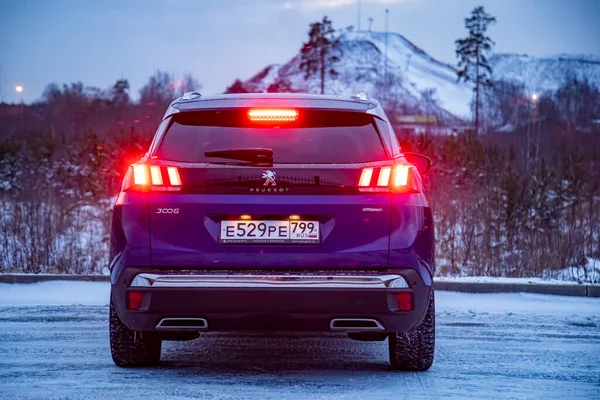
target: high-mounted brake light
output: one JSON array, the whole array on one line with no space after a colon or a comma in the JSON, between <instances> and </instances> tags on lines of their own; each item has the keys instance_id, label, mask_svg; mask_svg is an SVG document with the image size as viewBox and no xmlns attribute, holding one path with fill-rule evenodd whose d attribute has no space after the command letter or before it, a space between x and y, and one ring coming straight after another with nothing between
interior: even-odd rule
<instances>
[{"instance_id":1,"label":"high-mounted brake light","mask_svg":"<svg viewBox=\"0 0 600 400\"><path fill-rule=\"evenodd\" d=\"M298 115L298 111L294 109L250 109L248 112L248 116L251 121L256 122L291 122L296 121Z\"/></svg>"}]
</instances>

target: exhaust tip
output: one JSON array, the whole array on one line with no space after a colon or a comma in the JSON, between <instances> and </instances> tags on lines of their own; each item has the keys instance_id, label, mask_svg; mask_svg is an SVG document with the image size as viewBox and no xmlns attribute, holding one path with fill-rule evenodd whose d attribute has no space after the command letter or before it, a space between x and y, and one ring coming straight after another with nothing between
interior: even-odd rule
<instances>
[{"instance_id":1,"label":"exhaust tip","mask_svg":"<svg viewBox=\"0 0 600 400\"><path fill-rule=\"evenodd\" d=\"M159 330L193 330L208 329L208 323L206 319L202 318L164 318L157 324L156 329Z\"/></svg>"},{"instance_id":2,"label":"exhaust tip","mask_svg":"<svg viewBox=\"0 0 600 400\"><path fill-rule=\"evenodd\" d=\"M332 319L330 323L330 329L334 331L358 332L367 331L383 331L385 330L383 326L380 322L375 319L363 318L338 318L336 319Z\"/></svg>"}]
</instances>

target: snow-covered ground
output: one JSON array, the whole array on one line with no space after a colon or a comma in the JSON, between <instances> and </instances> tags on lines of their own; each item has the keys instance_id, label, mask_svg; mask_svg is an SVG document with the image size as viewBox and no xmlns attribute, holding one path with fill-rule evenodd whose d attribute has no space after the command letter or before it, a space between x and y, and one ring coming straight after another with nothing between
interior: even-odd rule
<instances>
[{"instance_id":1,"label":"snow-covered ground","mask_svg":"<svg viewBox=\"0 0 600 400\"><path fill-rule=\"evenodd\" d=\"M600 299L522 294L469 294L446 292L436 292L437 320L437 338L436 359L432 368L426 373L400 373L389 370L386 342L355 342L337 334L243 334L206 334L193 342L165 342L161 367L146 369L120 369L112 364L109 351L107 323L109 284L98 282L46 282L37 284L21 285L0 284L0 398L21 399L139 399L236 399L405 399L429 399L446 398L469 399L600 399Z\"/></svg>"},{"instance_id":2,"label":"snow-covered ground","mask_svg":"<svg viewBox=\"0 0 600 400\"><path fill-rule=\"evenodd\" d=\"M521 278L499 277L473 276L465 276L461 277L435 277L435 281L440 282L462 282L485 283L519 284L544 284L559 285L579 285L581 284L575 281L537 278Z\"/></svg>"},{"instance_id":3,"label":"snow-covered ground","mask_svg":"<svg viewBox=\"0 0 600 400\"><path fill-rule=\"evenodd\" d=\"M49 306L67 306L74 305L101 306L108 305L110 286L108 282L89 282L67 281L50 281L31 284L0 284L0 307L31 306L36 306L40 305Z\"/></svg>"}]
</instances>

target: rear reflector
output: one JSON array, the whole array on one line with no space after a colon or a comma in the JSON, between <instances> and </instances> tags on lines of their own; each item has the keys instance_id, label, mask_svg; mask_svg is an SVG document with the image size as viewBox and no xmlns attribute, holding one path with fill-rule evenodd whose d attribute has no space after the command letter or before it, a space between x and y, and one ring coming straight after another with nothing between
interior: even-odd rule
<instances>
[{"instance_id":1,"label":"rear reflector","mask_svg":"<svg viewBox=\"0 0 600 400\"><path fill-rule=\"evenodd\" d=\"M298 115L297 110L291 109L252 109L248 111L249 119L254 122L292 122L296 120Z\"/></svg>"},{"instance_id":2,"label":"rear reflector","mask_svg":"<svg viewBox=\"0 0 600 400\"><path fill-rule=\"evenodd\" d=\"M412 294L413 293L408 292L404 292L402 293L398 293L396 297L397 297L397 302L398 310L401 311L410 311L413 309Z\"/></svg>"},{"instance_id":3,"label":"rear reflector","mask_svg":"<svg viewBox=\"0 0 600 400\"><path fill-rule=\"evenodd\" d=\"M130 291L127 295L127 309L132 310L137 310L141 309L143 296L143 293L138 291Z\"/></svg>"}]
</instances>

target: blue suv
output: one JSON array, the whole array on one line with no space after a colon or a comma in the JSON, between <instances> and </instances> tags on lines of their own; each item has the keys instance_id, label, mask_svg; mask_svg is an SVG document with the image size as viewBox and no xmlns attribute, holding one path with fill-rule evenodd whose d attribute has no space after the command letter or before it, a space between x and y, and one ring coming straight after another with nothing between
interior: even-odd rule
<instances>
[{"instance_id":1,"label":"blue suv","mask_svg":"<svg viewBox=\"0 0 600 400\"><path fill-rule=\"evenodd\" d=\"M114 207L110 255L111 287L110 320L110 343L113 360L119 367L157 365L163 340L191 340L208 331L286 331L346 332L351 339L388 341L391 366L401 370L427 370L433 363L435 334L433 276L434 266L434 231L431 209L423 190L421 176L430 168L430 160L422 155L402 152L390 123L379 103L363 94L351 97L298 94L245 94L204 97L194 91L170 104L146 155L128 169Z\"/></svg>"}]
</instances>

